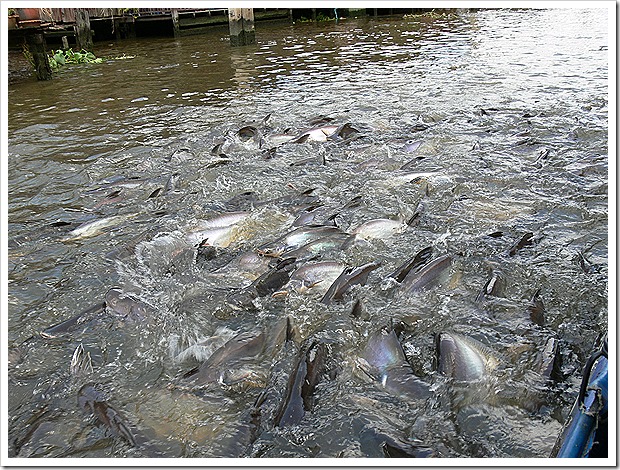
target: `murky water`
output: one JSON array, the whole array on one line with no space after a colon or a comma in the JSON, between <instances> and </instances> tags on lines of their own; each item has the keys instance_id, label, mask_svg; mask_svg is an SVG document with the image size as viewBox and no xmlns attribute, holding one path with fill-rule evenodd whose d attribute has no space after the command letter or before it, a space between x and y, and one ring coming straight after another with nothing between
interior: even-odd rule
<instances>
[{"instance_id":1,"label":"murky water","mask_svg":"<svg viewBox=\"0 0 620 470\"><path fill-rule=\"evenodd\" d=\"M607 137L608 36L606 10L554 10L483 11L312 24L258 24L257 45L230 49L224 28L203 36L96 44L96 55L108 58L103 64L67 67L47 83L23 82L9 88L9 331L9 455L21 457L238 457L380 457L397 450L446 457L547 457L579 387L580 371L597 337L607 330L608 174ZM377 234L368 232L315 256L354 267L378 261L365 283L355 285L339 300L320 302L327 285L272 296L287 287L280 284L243 304L230 299L268 269L269 257L249 258L291 230L296 217L316 207L318 225L334 222L347 234L371 219L415 220ZM312 341L324 346L324 363L310 409L290 425L273 425L298 353ZM410 368L430 393L417 396L388 387L391 375L369 376L367 343L380 329L394 327ZM438 368L436 336L444 331L472 339L486 361L480 377L463 381ZM205 388L190 391L187 374L237 333L264 332L261 352L211 369L220 375ZM389 274L429 245L435 258L448 254L454 262L429 288L406 293ZM78 389L91 382L141 441L133 447L78 406ZM149 306L145 315L115 313L109 306L53 338L41 338L39 332L103 301L111 287ZM216 250L195 247L185 238L207 218L231 211L247 211L218 241ZM328 140L278 144L276 134L299 135L318 116L333 118L328 124L349 124L359 132ZM93 372L71 375L69 365L79 343L92 358ZM559 368L548 378L540 366L546 344L557 339ZM506 283L503 289L479 295L494 272ZM537 290L545 308L544 321L528 313ZM70 232L81 223L101 219L106 223L91 232ZM288 319L295 336L289 342L277 335Z\"/></svg>"}]
</instances>

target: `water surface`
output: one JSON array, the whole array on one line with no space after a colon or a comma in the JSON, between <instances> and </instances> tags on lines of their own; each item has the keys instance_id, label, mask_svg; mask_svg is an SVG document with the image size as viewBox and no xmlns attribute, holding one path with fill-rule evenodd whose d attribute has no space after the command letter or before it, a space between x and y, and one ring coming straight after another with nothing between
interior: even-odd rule
<instances>
[{"instance_id":1,"label":"water surface","mask_svg":"<svg viewBox=\"0 0 620 470\"><path fill-rule=\"evenodd\" d=\"M468 10L403 18L348 19L338 22L257 24L257 45L230 49L225 28L201 36L98 43L94 54L107 59L101 64L65 67L49 82L26 81L9 87L8 252L9 434L9 455L20 457L143 457L153 449L132 448L77 407L77 391L85 380L69 374L70 357L81 342L92 357L94 370L87 380L97 384L112 405L167 457L383 457L379 433L433 449L439 457L548 457L577 392L582 367L598 335L607 331L608 175L608 41L605 9ZM287 233L300 209L281 203L248 205L251 214L228 247L203 266L194 259L195 249L180 257L184 234L199 220L231 208L224 203L247 191L260 202L310 191L322 205L340 214L335 221L346 232L373 218L407 219L420 211L416 224L390 237L374 238L330 254L330 258L350 266L381 261L364 286L357 286L342 301L324 306L317 295L294 293L285 298L257 298L252 312L223 310L222 293L246 286L257 273L243 272L233 261ZM262 388L214 387L203 395L171 390L170 384L205 359L182 351L206 338L255 329L271 331L287 316L303 338L319 339L329 345L328 370L316 390L314 407L297 426L267 429L247 447L234 445ZM430 399L416 400L389 392L360 372L359 358L369 335L388 325L397 325L408 362L434 393ZM484 344L501 364L481 381L459 384L437 372L435 335L443 331L459 332ZM87 328L53 339L41 339L38 332L101 301L112 286L151 305L152 317L143 323L122 322L105 315ZM426 246L455 258L449 282L426 291L398 297L385 277ZM265 153L269 145L240 140L236 131L252 122L266 135L307 129L318 115L361 130L356 139L282 145L273 156ZM537 356L550 338L558 339L561 368L556 380L546 380L536 373ZM124 215L92 238L62 240L77 223ZM493 270L506 276L503 296L475 301ZM527 311L531 298L539 288L546 308L544 325L533 324ZM268 376L278 357L264 353L252 365L259 376ZM173 192L150 198L173 174L177 182ZM510 256L507 251L528 232L534 241ZM110 260L105 254L128 245L131 256ZM365 314L358 318L350 315L355 299L362 299ZM423 142L413 153L406 150L407 141ZM360 202L354 210L341 210L351 199ZM220 142L222 156L211 151Z\"/></svg>"}]
</instances>

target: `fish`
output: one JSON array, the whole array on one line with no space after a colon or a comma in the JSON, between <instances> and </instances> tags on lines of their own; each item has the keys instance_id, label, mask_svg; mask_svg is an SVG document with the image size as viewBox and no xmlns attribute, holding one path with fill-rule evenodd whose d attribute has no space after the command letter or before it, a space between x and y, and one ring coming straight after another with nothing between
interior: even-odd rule
<instances>
[{"instance_id":1,"label":"fish","mask_svg":"<svg viewBox=\"0 0 620 470\"><path fill-rule=\"evenodd\" d=\"M285 131L284 133L271 134L264 137L261 143L261 147L267 146L273 148L285 144L294 140L297 136L289 134Z\"/></svg>"},{"instance_id":2,"label":"fish","mask_svg":"<svg viewBox=\"0 0 620 470\"><path fill-rule=\"evenodd\" d=\"M306 130L296 136L291 142L296 143L303 143L307 141L324 142L328 141L328 137L334 135L338 131L339 127L338 125L325 125L327 126L318 127Z\"/></svg>"},{"instance_id":3,"label":"fish","mask_svg":"<svg viewBox=\"0 0 620 470\"><path fill-rule=\"evenodd\" d=\"M136 214L125 214L123 215L119 215L111 216L87 222L80 225L65 235L61 240L62 242L73 241L93 237L100 234L106 229L112 226L114 226L131 218L136 216Z\"/></svg>"},{"instance_id":4,"label":"fish","mask_svg":"<svg viewBox=\"0 0 620 470\"><path fill-rule=\"evenodd\" d=\"M306 130L297 135L291 142L294 143L303 143L309 141L322 142L326 142L329 138L338 137L345 139L351 136L351 135L359 132L358 130L352 127L350 123L346 123L341 125L327 125Z\"/></svg>"},{"instance_id":5,"label":"fish","mask_svg":"<svg viewBox=\"0 0 620 470\"><path fill-rule=\"evenodd\" d=\"M284 291L275 292L273 296L285 295L291 290L301 293L305 293L312 289L313 292L319 292L323 294L341 273L345 270L345 265L336 261L322 261L314 263L307 263L298 268L291 274L290 279L284 287Z\"/></svg>"},{"instance_id":6,"label":"fish","mask_svg":"<svg viewBox=\"0 0 620 470\"><path fill-rule=\"evenodd\" d=\"M172 162L176 164L179 164L195 159L195 155L190 148L186 147L181 147L174 150L173 152L167 159L168 162Z\"/></svg>"},{"instance_id":7,"label":"fish","mask_svg":"<svg viewBox=\"0 0 620 470\"><path fill-rule=\"evenodd\" d=\"M330 252L344 249L353 237L346 233L343 232L339 233L335 233L331 235L314 240L298 248L287 251L285 256L295 258L299 261L303 261L309 259L315 259L322 255Z\"/></svg>"},{"instance_id":8,"label":"fish","mask_svg":"<svg viewBox=\"0 0 620 470\"><path fill-rule=\"evenodd\" d=\"M103 393L96 389L94 384L88 383L81 387L78 393L78 405L84 410L93 414L98 421L111 431L114 436L123 438L130 445L136 447L136 441L124 418L113 408L107 402ZM71 359L70 371L73 377L76 378L87 376L93 372L93 367L89 351L85 352L84 347L81 342L75 350Z\"/></svg>"},{"instance_id":9,"label":"fish","mask_svg":"<svg viewBox=\"0 0 620 470\"><path fill-rule=\"evenodd\" d=\"M452 255L443 255L426 264L417 270L409 272L402 281L400 287L401 291L407 293L425 290L441 283L442 277L449 272L453 262Z\"/></svg>"},{"instance_id":10,"label":"fish","mask_svg":"<svg viewBox=\"0 0 620 470\"><path fill-rule=\"evenodd\" d=\"M88 413L94 416L98 423L103 425L115 437L121 438L128 444L141 450L147 457L164 457L164 453L136 428L120 413L110 405L104 393L99 390L95 384L91 382L83 385L79 390L77 396L78 406ZM70 370L74 380L83 380L93 373L93 368L90 353L85 351L81 342L74 352L71 362Z\"/></svg>"},{"instance_id":11,"label":"fish","mask_svg":"<svg viewBox=\"0 0 620 470\"><path fill-rule=\"evenodd\" d=\"M282 196L268 200L257 202L255 206L274 205L281 207L286 207L294 213L312 204L316 204L319 200L318 196L314 195L315 188L310 188L298 194Z\"/></svg>"},{"instance_id":12,"label":"fish","mask_svg":"<svg viewBox=\"0 0 620 470\"><path fill-rule=\"evenodd\" d=\"M415 400L424 399L430 397L430 386L415 374L406 357L401 344L393 328L383 328L370 336L357 364L364 373L375 381L377 385L393 394Z\"/></svg>"},{"instance_id":13,"label":"fish","mask_svg":"<svg viewBox=\"0 0 620 470\"><path fill-rule=\"evenodd\" d=\"M536 360L536 370L547 380L560 380L561 378L560 366L559 341L555 338L549 338L546 342L544 348L539 353Z\"/></svg>"},{"instance_id":14,"label":"fish","mask_svg":"<svg viewBox=\"0 0 620 470\"><path fill-rule=\"evenodd\" d=\"M319 203L308 206L301 211L291 225L295 227L307 225L335 225L334 219L338 214L326 215L332 212ZM317 219L320 216L324 218L324 222L318 222Z\"/></svg>"},{"instance_id":15,"label":"fish","mask_svg":"<svg viewBox=\"0 0 620 470\"><path fill-rule=\"evenodd\" d=\"M495 354L489 348L473 339L456 333L444 332L438 334L436 339L437 349L438 371L442 374L460 381L476 381L482 379L499 365L499 361Z\"/></svg>"},{"instance_id":16,"label":"fish","mask_svg":"<svg viewBox=\"0 0 620 470\"><path fill-rule=\"evenodd\" d=\"M251 211L236 211L232 212L226 212L219 214L207 219L201 220L193 226L197 229L205 229L203 230L225 227L240 223L246 219L251 215Z\"/></svg>"},{"instance_id":17,"label":"fish","mask_svg":"<svg viewBox=\"0 0 620 470\"><path fill-rule=\"evenodd\" d=\"M185 238L188 243L192 245L200 244L224 248L228 247L234 240L235 235L238 231L238 224L247 219L252 214L248 211L237 211L219 214L213 217L198 222L186 233Z\"/></svg>"},{"instance_id":18,"label":"fish","mask_svg":"<svg viewBox=\"0 0 620 470\"><path fill-rule=\"evenodd\" d=\"M304 416L306 411L310 411L313 406L312 398L316 387L320 379L325 367L325 359L327 348L324 343L314 341L308 346L301 351L294 369L290 375L285 396L275 416L275 426L282 427L298 424Z\"/></svg>"},{"instance_id":19,"label":"fish","mask_svg":"<svg viewBox=\"0 0 620 470\"><path fill-rule=\"evenodd\" d=\"M369 274L380 266L380 262L371 262L362 266L346 268L330 286L320 302L327 305L336 300L341 300L346 292L354 285L361 284L365 284L368 278Z\"/></svg>"},{"instance_id":20,"label":"fish","mask_svg":"<svg viewBox=\"0 0 620 470\"><path fill-rule=\"evenodd\" d=\"M424 182L430 178L441 176L441 171L409 171L409 164L405 164L400 169L401 171L392 173L389 178L384 184L393 187L407 184Z\"/></svg>"},{"instance_id":21,"label":"fish","mask_svg":"<svg viewBox=\"0 0 620 470\"><path fill-rule=\"evenodd\" d=\"M256 298L270 295L282 288L290 279L291 273L295 267L295 258L285 258L273 267L258 277L248 286L235 292L230 293L226 298L226 304L234 310L247 309L253 310L254 306L253 302Z\"/></svg>"},{"instance_id":22,"label":"fish","mask_svg":"<svg viewBox=\"0 0 620 470\"><path fill-rule=\"evenodd\" d=\"M136 440L133 433L127 423L126 420L118 411L108 404L104 394L95 388L95 385L89 383L81 387L78 393L78 405L87 412L95 416L98 422L104 425L116 437L120 437L133 447L137 446Z\"/></svg>"},{"instance_id":23,"label":"fish","mask_svg":"<svg viewBox=\"0 0 620 470\"><path fill-rule=\"evenodd\" d=\"M342 233L342 230L334 226L301 226L287 233L275 241L262 246L258 249L259 254L270 256L280 256L289 250L298 248L312 241L329 236Z\"/></svg>"},{"instance_id":24,"label":"fish","mask_svg":"<svg viewBox=\"0 0 620 470\"><path fill-rule=\"evenodd\" d=\"M196 387L204 387L213 384L232 385L240 380L248 379L249 375L243 375L247 369L243 367L262 353L265 347L265 334L259 330L254 330L239 333L219 348L195 370L191 371L183 377L184 382Z\"/></svg>"},{"instance_id":25,"label":"fish","mask_svg":"<svg viewBox=\"0 0 620 470\"><path fill-rule=\"evenodd\" d=\"M380 218L368 221L360 225L350 232L351 234L363 239L374 239L379 238L383 239L403 232L409 226L401 221L389 219Z\"/></svg>"},{"instance_id":26,"label":"fish","mask_svg":"<svg viewBox=\"0 0 620 470\"><path fill-rule=\"evenodd\" d=\"M392 458L428 458L437 457L436 453L433 449L423 446L419 446L405 442L399 439L394 438L390 439L389 436L385 436L381 446L385 456Z\"/></svg>"},{"instance_id":27,"label":"fish","mask_svg":"<svg viewBox=\"0 0 620 470\"><path fill-rule=\"evenodd\" d=\"M251 209L253 209L254 205L259 201L256 193L252 191L246 191L238 194L225 201L222 205L227 211L235 211L238 213L249 213Z\"/></svg>"},{"instance_id":28,"label":"fish","mask_svg":"<svg viewBox=\"0 0 620 470\"><path fill-rule=\"evenodd\" d=\"M219 157L223 157L226 158L227 156L223 151L224 142L218 142L211 150L211 154Z\"/></svg>"},{"instance_id":29,"label":"fish","mask_svg":"<svg viewBox=\"0 0 620 470\"><path fill-rule=\"evenodd\" d=\"M164 194L168 194L177 191L179 186L179 182L178 182L180 174L176 172L170 175L166 181L166 182L163 189L164 189Z\"/></svg>"},{"instance_id":30,"label":"fish","mask_svg":"<svg viewBox=\"0 0 620 470\"><path fill-rule=\"evenodd\" d=\"M122 260L127 258L135 254L135 249L138 244L147 240L157 234L157 230L153 229L147 229L131 239L128 243L118 245L118 246L106 253L105 258L111 261L118 260Z\"/></svg>"},{"instance_id":31,"label":"fish","mask_svg":"<svg viewBox=\"0 0 620 470\"><path fill-rule=\"evenodd\" d=\"M53 237L58 236L59 232L65 232L66 230L75 228L79 226L79 223L58 220L42 227L37 227L36 230L31 231L26 234L18 236L8 240L8 247L11 252L15 249L23 246L33 241L40 241L48 237Z\"/></svg>"},{"instance_id":32,"label":"fish","mask_svg":"<svg viewBox=\"0 0 620 470\"><path fill-rule=\"evenodd\" d=\"M192 231L187 234L185 240L190 244L194 246L200 245L217 247L222 248L227 248L232 244L238 231L238 227L235 225L228 225L230 226L216 227L207 229Z\"/></svg>"},{"instance_id":33,"label":"fish","mask_svg":"<svg viewBox=\"0 0 620 470\"><path fill-rule=\"evenodd\" d=\"M404 146L404 150L409 153L415 152L422 144L424 142L420 140L414 141L416 140L407 140Z\"/></svg>"},{"instance_id":34,"label":"fish","mask_svg":"<svg viewBox=\"0 0 620 470\"><path fill-rule=\"evenodd\" d=\"M105 296L105 301L107 308L111 310L114 314L121 316L125 320L134 323L143 323L153 317L154 311L152 307L141 301L129 295L124 294L118 289L113 288L108 290Z\"/></svg>"},{"instance_id":35,"label":"fish","mask_svg":"<svg viewBox=\"0 0 620 470\"><path fill-rule=\"evenodd\" d=\"M597 273L601 271L601 264L595 264L589 261L584 255L581 251L578 251L576 256L577 256L578 263L582 271L587 274Z\"/></svg>"},{"instance_id":36,"label":"fish","mask_svg":"<svg viewBox=\"0 0 620 470\"><path fill-rule=\"evenodd\" d=\"M79 313L50 327L44 329L39 334L42 338L49 339L53 339L63 334L73 331L79 326L91 320L100 314L105 312L106 304L104 301L91 306Z\"/></svg>"},{"instance_id":37,"label":"fish","mask_svg":"<svg viewBox=\"0 0 620 470\"><path fill-rule=\"evenodd\" d=\"M476 299L477 302L480 302L484 300L488 297L503 297L506 283L505 276L500 272L497 271L493 272L491 277L485 284L482 289L479 293Z\"/></svg>"},{"instance_id":38,"label":"fish","mask_svg":"<svg viewBox=\"0 0 620 470\"><path fill-rule=\"evenodd\" d=\"M70 364L70 371L72 376L76 377L85 376L93 373L93 369L92 360L89 352L85 352L84 348L82 343L80 343L74 352Z\"/></svg>"},{"instance_id":39,"label":"fish","mask_svg":"<svg viewBox=\"0 0 620 470\"><path fill-rule=\"evenodd\" d=\"M430 448L417 443L408 442L401 438L392 436L392 435L378 429L370 422L360 434L360 441L365 448L372 446L380 448L385 458L429 458L437 456L436 452Z\"/></svg>"},{"instance_id":40,"label":"fish","mask_svg":"<svg viewBox=\"0 0 620 470\"><path fill-rule=\"evenodd\" d=\"M92 207L92 211L98 209L104 205L121 201L123 198L121 194L122 193L122 189L118 189L106 195L105 197Z\"/></svg>"},{"instance_id":41,"label":"fish","mask_svg":"<svg viewBox=\"0 0 620 470\"><path fill-rule=\"evenodd\" d=\"M528 232L523 235L521 239L511 247L508 251L508 255L512 257L520 250L524 247L533 244L533 240L532 239L534 234L532 232Z\"/></svg>"},{"instance_id":42,"label":"fish","mask_svg":"<svg viewBox=\"0 0 620 470\"><path fill-rule=\"evenodd\" d=\"M264 429L269 429L275 426L274 416L284 399L290 374L295 369L297 361L301 354L300 336L290 317L286 316L285 328L282 328L282 324L278 322L279 331L277 335L278 339L278 345L273 348L274 361L269 373L268 383L265 389L257 399L254 405L258 413L262 415L261 424Z\"/></svg>"},{"instance_id":43,"label":"fish","mask_svg":"<svg viewBox=\"0 0 620 470\"><path fill-rule=\"evenodd\" d=\"M392 273L388 277L395 279L398 283L402 283L403 281L409 273L416 270L423 265L427 263L432 255L433 248L430 246L421 250L412 258L400 266Z\"/></svg>"},{"instance_id":44,"label":"fish","mask_svg":"<svg viewBox=\"0 0 620 470\"><path fill-rule=\"evenodd\" d=\"M236 134L238 138L242 141L247 141L251 139L258 140L260 139L260 131L254 126L249 125L243 127L238 130Z\"/></svg>"},{"instance_id":45,"label":"fish","mask_svg":"<svg viewBox=\"0 0 620 470\"><path fill-rule=\"evenodd\" d=\"M531 321L536 324L540 326L544 326L545 322L545 314L546 312L544 304L540 296L541 289L538 289L534 294L527 308L529 315Z\"/></svg>"}]
</instances>

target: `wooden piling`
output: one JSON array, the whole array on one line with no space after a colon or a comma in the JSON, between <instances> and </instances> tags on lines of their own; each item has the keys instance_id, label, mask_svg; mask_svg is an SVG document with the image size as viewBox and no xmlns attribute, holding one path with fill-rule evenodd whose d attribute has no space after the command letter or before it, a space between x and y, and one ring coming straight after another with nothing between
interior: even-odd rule
<instances>
[{"instance_id":1,"label":"wooden piling","mask_svg":"<svg viewBox=\"0 0 620 470\"><path fill-rule=\"evenodd\" d=\"M26 38L29 50L32 55L34 63L35 73L38 80L50 80L52 77L52 71L48 60L46 48L46 43L43 31L35 31L26 35Z\"/></svg>"},{"instance_id":2,"label":"wooden piling","mask_svg":"<svg viewBox=\"0 0 620 470\"><path fill-rule=\"evenodd\" d=\"M171 9L171 14L173 26L173 33L175 38L179 37L180 35L179 16L178 9Z\"/></svg>"},{"instance_id":3,"label":"wooden piling","mask_svg":"<svg viewBox=\"0 0 620 470\"><path fill-rule=\"evenodd\" d=\"M241 46L255 43L255 33L253 9L249 8L228 8L229 18L230 40L232 46Z\"/></svg>"},{"instance_id":4,"label":"wooden piling","mask_svg":"<svg viewBox=\"0 0 620 470\"><path fill-rule=\"evenodd\" d=\"M89 14L86 9L75 9L75 18L76 22L75 27L75 32L77 47L78 50L84 50L92 52L93 48L92 31L91 33Z\"/></svg>"},{"instance_id":5,"label":"wooden piling","mask_svg":"<svg viewBox=\"0 0 620 470\"><path fill-rule=\"evenodd\" d=\"M62 36L61 39L62 45L62 49L66 51L67 50L69 49L68 37L66 36Z\"/></svg>"}]
</instances>

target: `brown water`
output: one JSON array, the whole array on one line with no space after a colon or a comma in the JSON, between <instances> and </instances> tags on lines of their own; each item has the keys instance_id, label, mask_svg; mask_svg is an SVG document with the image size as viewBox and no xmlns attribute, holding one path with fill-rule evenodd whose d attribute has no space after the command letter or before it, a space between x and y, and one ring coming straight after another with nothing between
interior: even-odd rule
<instances>
[{"instance_id":1,"label":"brown water","mask_svg":"<svg viewBox=\"0 0 620 470\"><path fill-rule=\"evenodd\" d=\"M66 67L49 82L24 81L9 88L8 231L9 457L143 457L155 447L166 457L382 457L379 432L433 449L440 457L547 457L578 390L581 369L598 335L607 331L608 177L608 60L607 11L591 9L477 11L403 18L355 19L315 24L258 24L255 46L230 49L225 28L202 36L98 43L95 52L104 63ZM325 306L316 295L292 294L285 299L258 298L253 311L222 311L222 292L245 286L251 276L232 263L216 272L217 258L200 267L192 257L175 258L192 223L226 209L225 201L250 190L260 202L312 189L323 205L340 214L337 223L346 232L374 218L409 218L423 206L417 225L397 234L361 242L329 256L352 267L379 260L382 265L340 302ZM203 339L258 328L269 332L287 316L303 338L317 338L329 345L328 370L315 391L315 406L296 426L265 429L251 445L233 445L262 387L229 390L218 385L200 395L170 389L170 384L201 361L183 350ZM415 373L431 386L432 397L423 401L400 397L370 381L357 367L367 336L390 324L402 325L401 342ZM482 342L500 364L481 381L460 384L436 372L435 335L441 331L456 331ZM456 258L449 283L411 296L394 296L386 276L426 245ZM152 319L142 324L118 321L110 315L56 339L40 339L38 332L101 301L112 286L151 305ZM315 116L327 116L360 130L356 140L284 144L271 159L255 141L241 142L235 132L255 120L264 135L307 129ZM287 232L296 214L289 204L255 205L230 245L219 254L225 261L258 248ZM95 383L115 409L150 442L146 447L132 448L77 407L77 391L85 380ZM550 338L558 339L562 370L557 380L545 381L535 371L536 356ZM54 222L76 223L122 215L93 237L62 241L71 227L51 226ZM93 373L86 379L71 376L68 363L80 342L93 358ZM475 302L492 270L501 270L507 280L503 296ZM544 326L532 323L526 309L538 288L546 308ZM263 353L252 366L263 377L270 373L278 355ZM123 260L105 258L112 248L124 246L147 232ZM530 231L535 242L509 257L506 251ZM176 191L149 198L177 173ZM363 299L365 315L356 319L350 312L356 298ZM400 166L412 160L409 170L423 175L401 180ZM423 141L414 153L404 150L407 140ZM353 210L340 209L358 195L361 203ZM211 153L219 142L226 158ZM120 200L105 199L120 188ZM578 252L588 260L584 270Z\"/></svg>"}]
</instances>

